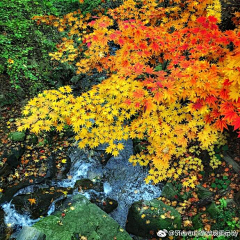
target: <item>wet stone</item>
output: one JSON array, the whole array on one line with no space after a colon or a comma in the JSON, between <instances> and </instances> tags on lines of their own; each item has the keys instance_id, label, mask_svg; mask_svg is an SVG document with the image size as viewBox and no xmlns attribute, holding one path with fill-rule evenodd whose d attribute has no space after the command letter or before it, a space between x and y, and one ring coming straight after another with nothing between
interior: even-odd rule
<instances>
[{"instance_id":1,"label":"wet stone","mask_svg":"<svg viewBox=\"0 0 240 240\"><path fill-rule=\"evenodd\" d=\"M59 198L62 198L56 204L56 206L60 205L63 200L66 199L67 194L68 194L72 193L72 189L59 188L55 188L51 187L53 188L48 188L40 189L33 193L19 195L13 198L12 202L15 206L16 211L22 214L29 213L32 219L36 219L40 217L41 216L47 216L48 210L50 206L53 201Z\"/></svg>"},{"instance_id":2,"label":"wet stone","mask_svg":"<svg viewBox=\"0 0 240 240\"><path fill-rule=\"evenodd\" d=\"M33 227L25 226L20 232L17 237L16 240L44 240L46 239L46 235L44 233Z\"/></svg>"}]
</instances>

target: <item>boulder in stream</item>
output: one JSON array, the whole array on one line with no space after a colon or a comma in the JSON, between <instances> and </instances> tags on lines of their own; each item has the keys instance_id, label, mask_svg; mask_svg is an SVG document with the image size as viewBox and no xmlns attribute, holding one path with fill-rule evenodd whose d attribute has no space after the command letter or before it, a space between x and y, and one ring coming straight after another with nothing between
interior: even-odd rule
<instances>
[{"instance_id":1,"label":"boulder in stream","mask_svg":"<svg viewBox=\"0 0 240 240\"><path fill-rule=\"evenodd\" d=\"M76 181L74 188L77 188L79 192L83 193L86 191L88 196L89 196L90 201L95 204L100 208L107 213L109 213L111 212L118 207L118 203L116 200L109 198L106 197L105 194L101 193L103 192L103 186L102 182L95 182L95 183L89 179L81 179Z\"/></svg>"},{"instance_id":2,"label":"boulder in stream","mask_svg":"<svg viewBox=\"0 0 240 240\"><path fill-rule=\"evenodd\" d=\"M18 195L13 198L12 202L15 206L16 211L20 213L21 214L29 213L32 219L36 219L40 217L41 216L46 216L48 212L49 208L53 201L58 199L60 200L56 202L56 206L60 205L63 200L66 199L67 195L72 193L72 189L58 188L50 187L52 188L45 188L39 189L35 192L27 194ZM36 202L31 202L31 201L35 201Z\"/></svg>"},{"instance_id":3,"label":"boulder in stream","mask_svg":"<svg viewBox=\"0 0 240 240\"><path fill-rule=\"evenodd\" d=\"M46 240L58 240L63 239L65 240L80 239L84 237L89 240L110 240L114 239L121 240L132 240L128 233L118 225L118 223L85 197L82 195L78 194L74 195L66 200L58 211L51 215L42 219L38 222L33 225L33 226L46 235Z\"/></svg>"},{"instance_id":4,"label":"boulder in stream","mask_svg":"<svg viewBox=\"0 0 240 240\"><path fill-rule=\"evenodd\" d=\"M84 178L84 179L77 180L74 186L74 188L79 188L77 189L82 190L85 191L83 190L93 189L97 191L103 191L103 184L100 183L102 182L97 182L95 183L89 179Z\"/></svg>"},{"instance_id":5,"label":"boulder in stream","mask_svg":"<svg viewBox=\"0 0 240 240\"><path fill-rule=\"evenodd\" d=\"M139 201L134 203L129 210L127 223L126 226L126 230L130 233L135 235L148 238L157 238L156 233L160 230L173 230L181 228L181 214L174 208L165 204L161 200L154 199L150 201Z\"/></svg>"}]
</instances>

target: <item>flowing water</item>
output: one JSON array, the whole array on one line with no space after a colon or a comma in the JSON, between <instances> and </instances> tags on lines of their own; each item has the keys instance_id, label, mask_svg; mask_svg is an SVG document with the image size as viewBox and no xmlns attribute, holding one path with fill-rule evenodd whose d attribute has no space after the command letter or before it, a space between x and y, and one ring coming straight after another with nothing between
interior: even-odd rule
<instances>
[{"instance_id":1,"label":"flowing water","mask_svg":"<svg viewBox=\"0 0 240 240\"><path fill-rule=\"evenodd\" d=\"M77 180L85 178L95 181L96 178L101 180L103 183L103 191L96 191L92 189L88 190L83 193L88 199L95 197L101 198L108 197L117 201L119 206L109 215L112 217L123 227L125 227L129 207L135 202L141 200L150 200L159 197L161 193L160 185L156 186L149 184L145 184L144 180L147 174L147 170L140 166L134 166L128 162L129 157L133 154L133 145L131 140L123 141L122 142L126 147L121 151L119 156L115 157L111 157L105 166L102 165L99 160L94 157L93 151L86 151L73 147L70 151L69 158L70 156L72 164L67 179L59 180L58 181L54 180L51 182L51 186L60 187L71 187L73 188ZM30 226L40 219L32 220L27 213L23 215L16 212L14 206L11 202L1 205L5 212L5 223L9 225L17 227L26 226ZM36 186L30 186L20 190L15 196L32 192L36 189ZM55 210L55 204L60 198L51 203L48 211L48 215L52 214ZM82 194L75 190L72 194ZM97 150L102 150L105 148L103 144L102 149L97 147Z\"/></svg>"}]
</instances>

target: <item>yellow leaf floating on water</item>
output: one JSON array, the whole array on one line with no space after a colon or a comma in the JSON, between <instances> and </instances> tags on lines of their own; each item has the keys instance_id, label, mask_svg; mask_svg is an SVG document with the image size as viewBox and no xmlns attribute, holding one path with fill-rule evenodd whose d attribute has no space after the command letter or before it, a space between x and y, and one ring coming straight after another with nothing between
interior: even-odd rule
<instances>
[{"instance_id":1,"label":"yellow leaf floating on water","mask_svg":"<svg viewBox=\"0 0 240 240\"><path fill-rule=\"evenodd\" d=\"M66 195L68 194L68 191L62 191L63 194Z\"/></svg>"}]
</instances>

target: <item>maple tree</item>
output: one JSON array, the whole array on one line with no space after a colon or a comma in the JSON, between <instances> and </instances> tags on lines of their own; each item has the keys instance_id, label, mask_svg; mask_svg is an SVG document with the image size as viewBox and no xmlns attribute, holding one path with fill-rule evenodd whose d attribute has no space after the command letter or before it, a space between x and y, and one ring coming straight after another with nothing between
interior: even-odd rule
<instances>
[{"instance_id":1,"label":"maple tree","mask_svg":"<svg viewBox=\"0 0 240 240\"><path fill-rule=\"evenodd\" d=\"M77 67L77 73L91 73L92 70L104 71L110 76L97 86L77 97L72 94L70 86L61 87L57 90L45 91L33 99L25 106L23 113L26 117L19 122L19 130L31 129L35 133L42 131L50 131L52 127L56 127L57 131L61 131L66 124L72 127L81 148L88 146L94 148L103 143L108 143L107 152L117 156L124 147L119 140L131 138L146 139L147 145L145 149L128 160L134 164L149 166L149 174L145 181L157 183L168 178L176 179L183 174L187 175L185 186L194 187L197 181L196 172L203 169L202 161L199 157L200 150L206 150L213 153L215 145L223 145L226 141L222 131L232 125L236 131L240 129L240 66L240 27L230 31L221 31L218 25L221 20L220 4L218 0L184 1L174 0L168 1L167 7L164 0L153 1L149 0L126 0L117 8L108 10L107 14L98 13L98 16L82 15L80 10L68 14L62 19L51 16L35 16L36 20L58 27L58 31L68 31L68 37L62 38L63 42L57 46L59 51L50 54L52 59L74 63ZM210 165L214 168L222 163L214 154L210 155ZM110 55L112 45L117 46L115 53ZM211 15L216 10L217 14Z\"/></svg>"}]
</instances>

